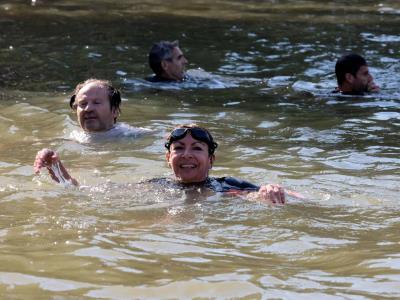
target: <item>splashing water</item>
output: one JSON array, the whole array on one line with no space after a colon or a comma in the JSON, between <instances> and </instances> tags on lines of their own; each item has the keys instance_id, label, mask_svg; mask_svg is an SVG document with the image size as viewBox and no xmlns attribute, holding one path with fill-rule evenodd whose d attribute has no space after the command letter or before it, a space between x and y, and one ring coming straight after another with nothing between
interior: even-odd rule
<instances>
[{"instance_id":1,"label":"splashing water","mask_svg":"<svg viewBox=\"0 0 400 300\"><path fill-rule=\"evenodd\" d=\"M49 169L53 172L55 178L57 178L59 183L60 183L66 187L69 186L73 185L73 183L71 177L68 179L66 178L61 170L60 162L58 161L55 162L50 165Z\"/></svg>"}]
</instances>

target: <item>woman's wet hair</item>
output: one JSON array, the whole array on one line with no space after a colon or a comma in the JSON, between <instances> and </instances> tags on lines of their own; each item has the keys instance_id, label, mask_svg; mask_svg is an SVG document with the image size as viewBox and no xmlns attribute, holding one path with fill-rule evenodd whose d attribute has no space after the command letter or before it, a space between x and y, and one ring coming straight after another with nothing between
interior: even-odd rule
<instances>
[{"instance_id":1,"label":"woman's wet hair","mask_svg":"<svg viewBox=\"0 0 400 300\"><path fill-rule=\"evenodd\" d=\"M92 79L87 79L87 80L78 84L75 89L73 94L70 98L69 104L72 109L76 111L77 104L75 103L76 97L76 96L83 87L89 84L95 83L98 86L104 87L108 90L108 94L110 105L111 110L115 109L120 115L121 111L120 107L121 101L121 97L120 93L117 89L113 87L110 81L91 78ZM115 117L114 122L116 122L116 118Z\"/></svg>"},{"instance_id":2,"label":"woman's wet hair","mask_svg":"<svg viewBox=\"0 0 400 300\"><path fill-rule=\"evenodd\" d=\"M166 139L165 147L169 152L171 146L173 142L184 138L187 134L189 132L194 139L198 140L207 144L208 148L209 155L213 155L218 145L214 140L212 136L208 130L195 124L188 124L186 125L180 125L174 128L171 132Z\"/></svg>"},{"instance_id":3,"label":"woman's wet hair","mask_svg":"<svg viewBox=\"0 0 400 300\"><path fill-rule=\"evenodd\" d=\"M159 42L154 44L150 50L148 58L150 67L157 76L159 76L162 74L163 70L161 63L164 60L171 60L173 55L173 49L180 46L178 41L169 42L171 41L161 41Z\"/></svg>"},{"instance_id":4,"label":"woman's wet hair","mask_svg":"<svg viewBox=\"0 0 400 300\"><path fill-rule=\"evenodd\" d=\"M346 80L345 76L347 72L355 76L360 68L367 65L367 63L365 59L361 56L357 54L353 53L349 54L347 54L338 59L335 66L335 71L337 79L338 84L339 86L343 84Z\"/></svg>"}]
</instances>

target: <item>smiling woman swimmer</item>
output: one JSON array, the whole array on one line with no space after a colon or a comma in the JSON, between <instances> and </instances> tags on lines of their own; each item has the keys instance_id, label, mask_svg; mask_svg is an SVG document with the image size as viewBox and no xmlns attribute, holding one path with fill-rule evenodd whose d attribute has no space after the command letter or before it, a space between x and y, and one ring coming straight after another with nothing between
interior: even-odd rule
<instances>
[{"instance_id":1,"label":"smiling woman swimmer","mask_svg":"<svg viewBox=\"0 0 400 300\"><path fill-rule=\"evenodd\" d=\"M240 194L245 195L248 200L259 200L271 204L284 204L286 201L285 193L289 194L296 197L302 198L301 194L291 191L285 191L281 186L276 184L258 185L233 177L209 177L209 171L213 166L215 159L215 151L218 145L208 130L195 124L180 125L173 129L167 138L165 144L166 151L165 155L167 163L173 172L173 178L158 178L147 181L178 189L203 189L221 193ZM43 149L37 153L34 165L35 174L39 174L41 168L46 167L52 179L58 182L68 182L77 186L79 185L78 181L72 177L61 162L57 153L49 149Z\"/></svg>"}]
</instances>

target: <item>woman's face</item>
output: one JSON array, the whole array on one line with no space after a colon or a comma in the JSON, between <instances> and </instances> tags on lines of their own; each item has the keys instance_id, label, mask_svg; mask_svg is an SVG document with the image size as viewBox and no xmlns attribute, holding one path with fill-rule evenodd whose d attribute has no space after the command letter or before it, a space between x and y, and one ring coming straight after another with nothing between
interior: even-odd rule
<instances>
[{"instance_id":1,"label":"woman's face","mask_svg":"<svg viewBox=\"0 0 400 300\"><path fill-rule=\"evenodd\" d=\"M194 139L189 132L182 139L171 142L170 151L166 153L166 159L169 165L172 169L177 180L178 180L184 183L193 183L205 181L207 179L209 170L214 162L215 156L209 154L207 144L201 141Z\"/></svg>"}]
</instances>

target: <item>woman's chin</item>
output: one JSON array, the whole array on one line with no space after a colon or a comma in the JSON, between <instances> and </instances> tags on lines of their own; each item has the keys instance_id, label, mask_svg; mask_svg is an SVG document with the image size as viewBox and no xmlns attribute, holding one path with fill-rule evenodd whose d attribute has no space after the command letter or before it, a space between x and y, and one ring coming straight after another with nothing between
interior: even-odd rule
<instances>
[{"instance_id":1,"label":"woman's chin","mask_svg":"<svg viewBox=\"0 0 400 300\"><path fill-rule=\"evenodd\" d=\"M182 183L188 184L204 182L205 181L207 177L201 176L203 177L176 177L176 180Z\"/></svg>"}]
</instances>

